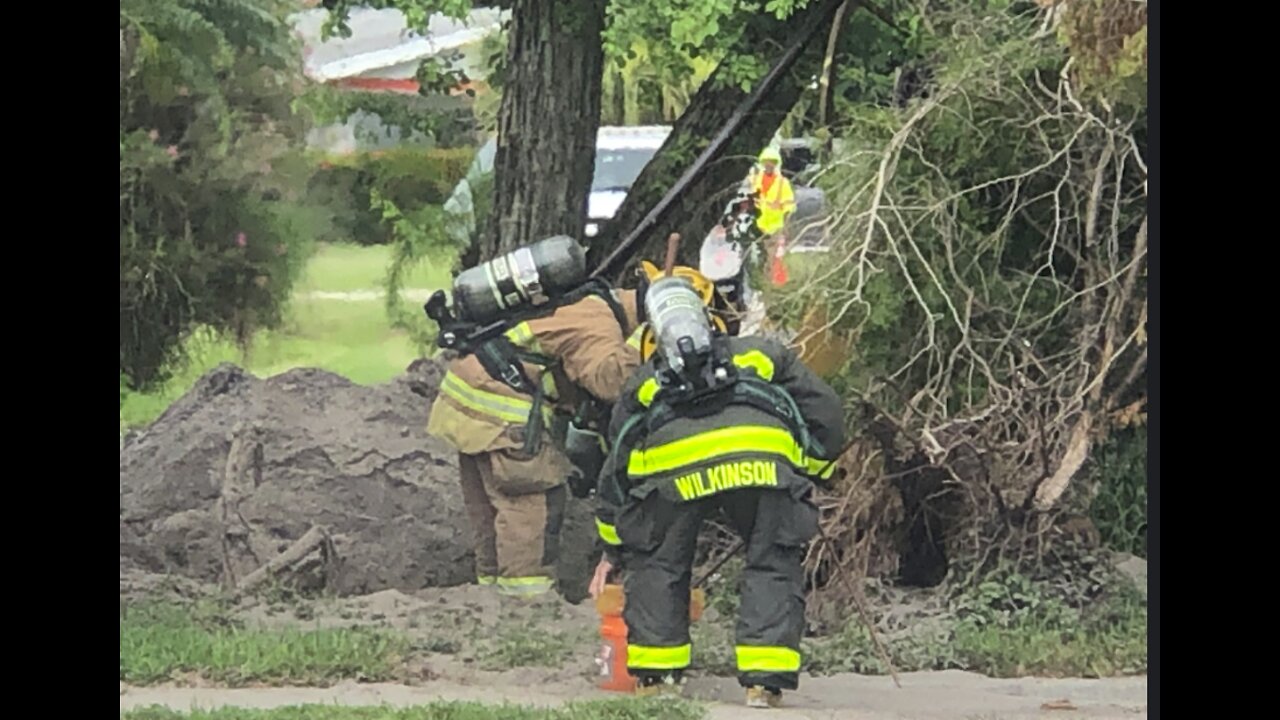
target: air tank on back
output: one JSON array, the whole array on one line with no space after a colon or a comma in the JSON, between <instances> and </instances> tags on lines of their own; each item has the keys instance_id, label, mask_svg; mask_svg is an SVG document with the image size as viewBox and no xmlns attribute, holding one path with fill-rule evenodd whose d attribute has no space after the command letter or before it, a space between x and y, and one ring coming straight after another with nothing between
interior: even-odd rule
<instances>
[{"instance_id":1,"label":"air tank on back","mask_svg":"<svg viewBox=\"0 0 1280 720\"><path fill-rule=\"evenodd\" d=\"M691 284L686 278L675 276L661 277L650 285L645 297L646 313L652 325L658 349L670 368L678 372L684 368L683 350L701 354L709 351L712 335L712 329L707 310ZM685 346L681 348L682 340Z\"/></svg>"},{"instance_id":2,"label":"air tank on back","mask_svg":"<svg viewBox=\"0 0 1280 720\"><path fill-rule=\"evenodd\" d=\"M586 278L585 255L582 247L571 237L559 234L517 249L459 273L453 284L453 303L459 319L480 324L491 322L527 306L538 306L581 285Z\"/></svg>"}]
</instances>

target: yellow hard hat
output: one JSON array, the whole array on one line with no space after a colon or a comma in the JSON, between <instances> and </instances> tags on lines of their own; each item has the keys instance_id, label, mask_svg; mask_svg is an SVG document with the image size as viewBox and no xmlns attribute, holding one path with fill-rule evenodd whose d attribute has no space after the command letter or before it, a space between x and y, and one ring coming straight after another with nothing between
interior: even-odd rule
<instances>
[{"instance_id":1,"label":"yellow hard hat","mask_svg":"<svg viewBox=\"0 0 1280 720\"><path fill-rule=\"evenodd\" d=\"M762 163L770 161L781 163L781 155L779 149L773 146L769 146L762 151L759 157L759 162Z\"/></svg>"}]
</instances>

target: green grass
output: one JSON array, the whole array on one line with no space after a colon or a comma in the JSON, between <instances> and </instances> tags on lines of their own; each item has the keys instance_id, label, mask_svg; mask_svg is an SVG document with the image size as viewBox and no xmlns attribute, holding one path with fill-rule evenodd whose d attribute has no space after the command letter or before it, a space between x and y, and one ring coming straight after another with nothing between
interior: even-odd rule
<instances>
[{"instance_id":1,"label":"green grass","mask_svg":"<svg viewBox=\"0 0 1280 720\"><path fill-rule=\"evenodd\" d=\"M238 364L259 377L268 377L297 367L317 367L335 372L363 385L385 382L400 374L420 354L406 333L390 327L382 298L356 301L306 298L306 292L325 291L379 290L390 252L387 247L329 246L322 246L309 263L281 328L256 332L247 356L227 340L199 332L187 342L188 362L163 386L147 394L126 393L120 412L121 430L144 425L158 417L170 404L191 388L198 378L223 361ZM416 289L440 288L449 281L447 262L428 267L419 267L411 276L409 286Z\"/></svg>"},{"instance_id":2,"label":"green grass","mask_svg":"<svg viewBox=\"0 0 1280 720\"><path fill-rule=\"evenodd\" d=\"M955 669L968 670L995 677L1106 677L1147 672L1147 604L1134 590L1118 581L1104 598L1079 609L1071 608L1048 594L1047 588L1013 572L1005 576L995 576L964 593L953 602L950 615L891 638L881 637L895 669L901 672ZM838 632L802 641L803 672L819 675L847 672L875 675L888 673L863 622L852 609L844 627ZM691 626L694 667L711 674L726 676L735 674L733 643L737 606L734 591L737 568L727 564L726 578L709 592L709 605L720 613L714 622L705 619Z\"/></svg>"},{"instance_id":3,"label":"green grass","mask_svg":"<svg viewBox=\"0 0 1280 720\"><path fill-rule=\"evenodd\" d=\"M1135 592L1120 587L1107 598L1080 611L1042 594L1040 588L1015 574L1006 579L984 582L960 598L953 609L955 617L929 633L916 633L885 643L892 662L898 671L964 669L994 677L1106 677L1147 672L1147 605ZM805 641L805 669L818 675L839 672L882 674L887 672L864 625L855 616L839 634Z\"/></svg>"},{"instance_id":4,"label":"green grass","mask_svg":"<svg viewBox=\"0 0 1280 720\"><path fill-rule=\"evenodd\" d=\"M705 714L700 706L688 701L620 698L608 700L572 703L556 708L537 708L515 705L488 705L466 702L440 702L406 708L380 707L347 707L323 705L306 705L263 710L226 707L210 711L179 712L157 707L121 712L120 720L697 720Z\"/></svg>"},{"instance_id":5,"label":"green grass","mask_svg":"<svg viewBox=\"0 0 1280 720\"><path fill-rule=\"evenodd\" d=\"M588 640L581 634L554 633L533 625L528 626L504 624L493 641L480 652L480 668L488 670L502 670L519 667L560 667L571 659L574 645Z\"/></svg>"},{"instance_id":6,"label":"green grass","mask_svg":"<svg viewBox=\"0 0 1280 720\"><path fill-rule=\"evenodd\" d=\"M965 662L966 669L996 677L1049 676L1105 677L1147 672L1147 609L1145 603L1133 595L1125 593L1085 612L1077 613L1048 610L1033 611L1014 616L1003 622L960 622L951 641L954 650Z\"/></svg>"},{"instance_id":7,"label":"green grass","mask_svg":"<svg viewBox=\"0 0 1280 720\"><path fill-rule=\"evenodd\" d=\"M360 290L378 289L382 286L390 259L390 246L321 245L306 267L295 288L298 293L318 291L346 292ZM406 278L404 284L406 288L433 289L445 287L450 280L448 259L435 263L418 265Z\"/></svg>"},{"instance_id":8,"label":"green grass","mask_svg":"<svg viewBox=\"0 0 1280 720\"><path fill-rule=\"evenodd\" d=\"M390 679L408 645L401 637L375 629L292 629L270 630L246 627L234 622L211 606L180 607L164 603L122 607L120 615L120 680L133 684L152 684L191 675L233 686L258 682L303 685L327 684L347 677L374 681Z\"/></svg>"}]
</instances>

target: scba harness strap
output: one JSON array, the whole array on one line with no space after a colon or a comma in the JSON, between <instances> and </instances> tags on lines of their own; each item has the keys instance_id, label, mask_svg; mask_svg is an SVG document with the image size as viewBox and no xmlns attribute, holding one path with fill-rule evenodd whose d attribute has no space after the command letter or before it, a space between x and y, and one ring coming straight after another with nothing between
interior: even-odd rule
<instances>
[{"instance_id":1,"label":"scba harness strap","mask_svg":"<svg viewBox=\"0 0 1280 720\"><path fill-rule=\"evenodd\" d=\"M560 364L557 358L520 348L506 335L510 330L529 320L547 316L559 308L574 304L592 295L598 296L607 304L625 336L627 323L624 309L615 297L608 283L599 279L591 279L573 291L525 312L515 313L503 327L503 331L481 342L472 348L459 348L461 356L472 352L490 377L503 383L516 392L531 396L533 405L525 431L524 452L536 455L542 448L543 420L542 409L547 392L540 378ZM539 382L533 381L523 367L527 363L541 368Z\"/></svg>"},{"instance_id":2,"label":"scba harness strap","mask_svg":"<svg viewBox=\"0 0 1280 720\"><path fill-rule=\"evenodd\" d=\"M619 467L617 455L623 447L631 448L638 437L650 435L677 418L705 417L719 412L731 405L746 405L757 409L782 421L807 456L825 457L824 447L810 434L804 419L790 394L783 388L763 380L738 373L723 386L711 392L681 396L671 388L662 388L653 397L646 410L631 417L620 431L613 444L610 460L613 467ZM612 491L605 499L616 505L622 504L629 489L618 483L606 483ZM809 475L816 482L820 481L815 475Z\"/></svg>"}]
</instances>

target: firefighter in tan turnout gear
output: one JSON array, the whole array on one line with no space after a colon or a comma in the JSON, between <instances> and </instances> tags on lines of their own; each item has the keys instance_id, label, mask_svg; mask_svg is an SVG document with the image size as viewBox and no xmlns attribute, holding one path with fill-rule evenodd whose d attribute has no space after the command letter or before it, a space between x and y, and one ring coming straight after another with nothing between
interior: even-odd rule
<instances>
[{"instance_id":1,"label":"firefighter in tan turnout gear","mask_svg":"<svg viewBox=\"0 0 1280 720\"><path fill-rule=\"evenodd\" d=\"M747 543L735 651L740 680L750 707L777 707L783 690L796 688L801 664L800 643L804 627L803 548L817 534L817 510L811 499L814 483L832 477L832 459L843 443L842 404L832 389L801 363L795 353L774 341L753 337L731 337L715 331L705 303L684 279L670 276L653 282L644 300L656 347L627 384L614 408L608 434L613 446L599 481L597 524L606 553L591 588L594 595L616 565L625 573L624 619L628 630L628 670L640 680L639 693L678 691L690 659L689 610L691 570L701 521L721 509Z\"/></svg>"},{"instance_id":2,"label":"firefighter in tan turnout gear","mask_svg":"<svg viewBox=\"0 0 1280 720\"><path fill-rule=\"evenodd\" d=\"M541 595L553 587L568 480L594 479L604 458L603 438L592 430L606 424L608 408L640 361L636 293L585 281L585 262L581 247L571 238L558 235L458 274L451 297L439 292L427 305L427 313L440 324L439 344L463 353L451 362L431 411L427 431L458 449L463 499L474 531L478 583L495 584L502 593L523 596Z\"/></svg>"}]
</instances>

